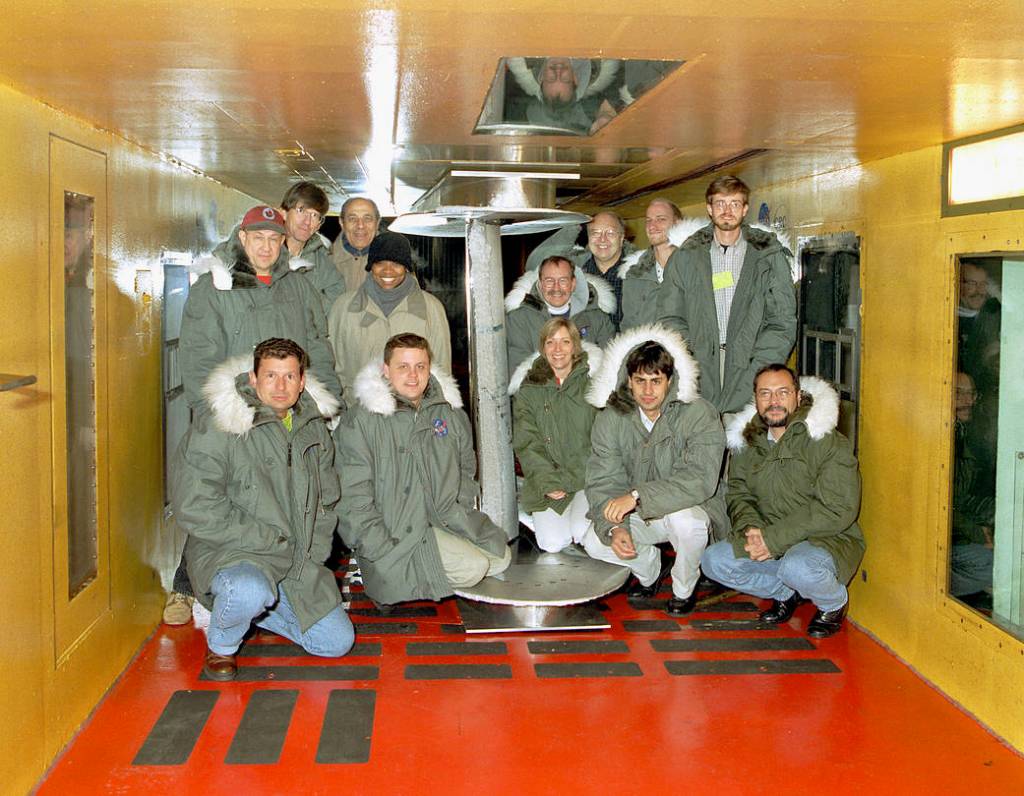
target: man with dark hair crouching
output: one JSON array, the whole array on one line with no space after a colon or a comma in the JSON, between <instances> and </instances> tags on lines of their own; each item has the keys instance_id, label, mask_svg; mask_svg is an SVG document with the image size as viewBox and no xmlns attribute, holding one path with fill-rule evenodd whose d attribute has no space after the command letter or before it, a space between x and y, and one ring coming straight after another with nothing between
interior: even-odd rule
<instances>
[{"instance_id":1,"label":"man with dark hair crouching","mask_svg":"<svg viewBox=\"0 0 1024 796\"><path fill-rule=\"evenodd\" d=\"M330 552L332 536L337 523L335 508L340 492L328 419L338 413L339 401L308 371L308 354L292 340L273 338L258 344L252 356L233 357L211 373L203 391L210 410L199 415L181 442L173 470L172 493L174 515L189 535L185 553L189 576L200 602L211 611L204 671L209 680L230 681L237 675L235 654L253 623L292 640L312 655L336 657L346 654L354 643L353 627L343 607L335 576L322 564Z\"/></svg>"},{"instance_id":2,"label":"man with dark hair crouching","mask_svg":"<svg viewBox=\"0 0 1024 796\"><path fill-rule=\"evenodd\" d=\"M754 402L735 416L726 429L731 454L727 499L733 530L729 538L706 549L701 565L706 576L727 586L755 596L772 599L772 605L759 616L762 622L776 624L788 622L802 597L811 600L818 609L808 627L808 636L823 639L840 630L849 603L846 585L854 575L866 547L857 521L861 488L858 465L850 442L836 430L839 408L838 394L826 383L810 376L801 381L783 364L763 366L754 377Z\"/></svg>"},{"instance_id":3,"label":"man with dark hair crouching","mask_svg":"<svg viewBox=\"0 0 1024 796\"><path fill-rule=\"evenodd\" d=\"M729 528L723 499L717 493L724 446L724 434L717 410L697 393L697 367L678 334L657 326L639 326L610 341L586 399L600 409L591 431L592 453L588 463L585 489L594 526L584 535L584 548L592 557L629 568L637 578L627 592L630 597L650 597L656 595L661 577L659 542L670 542L676 554L672 572L672 595L665 608L670 615L685 615L695 608L700 558L712 530L723 539Z\"/></svg>"}]
</instances>

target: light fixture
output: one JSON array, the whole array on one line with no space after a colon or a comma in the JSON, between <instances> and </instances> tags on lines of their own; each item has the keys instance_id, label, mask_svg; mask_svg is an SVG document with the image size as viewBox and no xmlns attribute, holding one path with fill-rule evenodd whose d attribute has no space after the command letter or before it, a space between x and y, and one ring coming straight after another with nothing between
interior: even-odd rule
<instances>
[{"instance_id":1,"label":"light fixture","mask_svg":"<svg viewBox=\"0 0 1024 796\"><path fill-rule=\"evenodd\" d=\"M578 173L564 172L500 171L470 170L451 170L450 177L476 177L534 179L554 179L577 180L582 176Z\"/></svg>"},{"instance_id":2,"label":"light fixture","mask_svg":"<svg viewBox=\"0 0 1024 796\"><path fill-rule=\"evenodd\" d=\"M955 215L1024 208L1024 128L1018 126L1010 129L974 136L944 145L944 162L942 215Z\"/></svg>"}]
</instances>

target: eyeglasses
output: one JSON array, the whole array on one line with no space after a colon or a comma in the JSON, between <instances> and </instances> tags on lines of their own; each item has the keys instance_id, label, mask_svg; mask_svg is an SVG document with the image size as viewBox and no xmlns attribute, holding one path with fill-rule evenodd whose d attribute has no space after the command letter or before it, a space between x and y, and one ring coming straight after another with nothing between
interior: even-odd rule
<instances>
[{"instance_id":1,"label":"eyeglasses","mask_svg":"<svg viewBox=\"0 0 1024 796\"><path fill-rule=\"evenodd\" d=\"M615 239L619 237L621 233L617 230L609 229L592 229L587 231L590 238L596 238Z\"/></svg>"},{"instance_id":2,"label":"eyeglasses","mask_svg":"<svg viewBox=\"0 0 1024 796\"><path fill-rule=\"evenodd\" d=\"M774 390L766 389L757 390L756 397L760 400L765 401L773 398L774 397L784 401L788 399L795 393L791 388L779 388Z\"/></svg>"},{"instance_id":3,"label":"eyeglasses","mask_svg":"<svg viewBox=\"0 0 1024 796\"><path fill-rule=\"evenodd\" d=\"M975 280L961 279L961 283L964 287L972 289L987 289L988 285L988 280Z\"/></svg>"},{"instance_id":4,"label":"eyeglasses","mask_svg":"<svg viewBox=\"0 0 1024 796\"><path fill-rule=\"evenodd\" d=\"M302 207L294 207L293 210L302 218L307 220L314 225L319 225L324 221L324 216L314 209Z\"/></svg>"},{"instance_id":5,"label":"eyeglasses","mask_svg":"<svg viewBox=\"0 0 1024 796\"><path fill-rule=\"evenodd\" d=\"M712 207L718 210L723 210L727 208L734 211L742 209L746 202L739 200L715 200L711 202Z\"/></svg>"},{"instance_id":6,"label":"eyeglasses","mask_svg":"<svg viewBox=\"0 0 1024 796\"><path fill-rule=\"evenodd\" d=\"M560 287L567 287L571 284L573 277L563 277L561 278L545 278L541 280L541 284L546 288L551 288L557 285Z\"/></svg>"}]
</instances>

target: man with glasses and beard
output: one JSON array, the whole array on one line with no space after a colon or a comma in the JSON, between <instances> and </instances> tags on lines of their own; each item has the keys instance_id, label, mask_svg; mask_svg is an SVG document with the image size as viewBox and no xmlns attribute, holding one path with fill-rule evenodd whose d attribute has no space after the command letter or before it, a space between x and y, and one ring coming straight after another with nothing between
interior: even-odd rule
<instances>
[{"instance_id":1,"label":"man with glasses and beard","mask_svg":"<svg viewBox=\"0 0 1024 796\"><path fill-rule=\"evenodd\" d=\"M746 224L744 220L748 211L749 187L735 176L721 176L712 181L706 191L706 210L712 222L691 235L668 260L658 298L658 322L682 334L700 367L700 394L724 414L738 413L748 399L750 381L761 366L786 360L797 338L796 300L791 267L792 253L774 231Z\"/></svg>"},{"instance_id":2,"label":"man with glasses and beard","mask_svg":"<svg viewBox=\"0 0 1024 796\"><path fill-rule=\"evenodd\" d=\"M728 587L772 601L771 606L759 615L761 621L772 625L789 621L802 598L813 602L817 610L808 627L808 636L822 639L840 631L848 606L847 584L854 575L866 548L857 520L862 485L851 443L837 430L839 396L826 382L807 376L802 384L788 367L779 363L761 367L754 380L754 401L727 423L727 444L732 452L727 497L732 530L728 538L707 548L701 558L704 575Z\"/></svg>"}]
</instances>

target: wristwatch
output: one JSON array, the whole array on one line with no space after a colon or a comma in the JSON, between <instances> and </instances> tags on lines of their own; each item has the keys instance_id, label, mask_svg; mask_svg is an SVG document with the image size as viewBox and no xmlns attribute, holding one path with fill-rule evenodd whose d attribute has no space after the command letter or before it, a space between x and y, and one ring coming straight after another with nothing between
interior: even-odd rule
<instances>
[{"instance_id":1,"label":"wristwatch","mask_svg":"<svg viewBox=\"0 0 1024 796\"><path fill-rule=\"evenodd\" d=\"M640 494L637 489L632 489L629 493L636 503L638 507L640 503Z\"/></svg>"}]
</instances>

